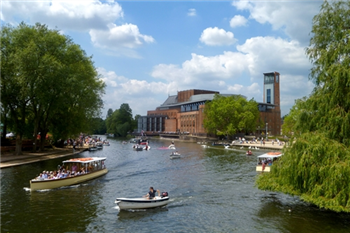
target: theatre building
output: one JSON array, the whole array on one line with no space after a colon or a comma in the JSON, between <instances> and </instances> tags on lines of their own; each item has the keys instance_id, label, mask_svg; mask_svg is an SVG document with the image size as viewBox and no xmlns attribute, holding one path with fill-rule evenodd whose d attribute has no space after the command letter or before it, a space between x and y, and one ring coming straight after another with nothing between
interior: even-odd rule
<instances>
[{"instance_id":1,"label":"theatre building","mask_svg":"<svg viewBox=\"0 0 350 233\"><path fill-rule=\"evenodd\" d=\"M206 132L203 125L205 103L208 101L212 101L215 95L220 93L216 91L192 89L192 90L179 91L177 95L169 96L164 103L154 110L147 111L147 116L141 116L138 120L138 133L155 134L162 133L175 134L179 133L200 136L206 136ZM260 113L259 126L254 133L266 133L266 131L271 135L280 135L281 129L280 96L280 90L279 86L280 76L279 72L272 72L270 73L264 73L264 89L263 102L258 102L258 106ZM231 96L235 94L220 94L224 96Z\"/></svg>"}]
</instances>

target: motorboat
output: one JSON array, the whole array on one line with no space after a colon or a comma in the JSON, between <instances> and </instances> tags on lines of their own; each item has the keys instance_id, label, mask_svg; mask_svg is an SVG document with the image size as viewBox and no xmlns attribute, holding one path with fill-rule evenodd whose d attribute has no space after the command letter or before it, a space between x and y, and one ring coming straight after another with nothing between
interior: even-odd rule
<instances>
[{"instance_id":1,"label":"motorboat","mask_svg":"<svg viewBox=\"0 0 350 233\"><path fill-rule=\"evenodd\" d=\"M167 147L170 149L174 149L175 151L176 148L174 144L172 144Z\"/></svg>"},{"instance_id":2,"label":"motorboat","mask_svg":"<svg viewBox=\"0 0 350 233\"><path fill-rule=\"evenodd\" d=\"M274 162L280 158L283 154L280 152L270 152L257 156L257 162L256 171L261 172L269 172L271 171L271 167L273 163Z\"/></svg>"},{"instance_id":3,"label":"motorboat","mask_svg":"<svg viewBox=\"0 0 350 233\"><path fill-rule=\"evenodd\" d=\"M137 198L116 198L115 202L120 209L146 209L160 207L168 204L170 200L168 195L166 191L162 193L167 195L165 195L157 196L152 199L149 199L145 197Z\"/></svg>"},{"instance_id":4,"label":"motorboat","mask_svg":"<svg viewBox=\"0 0 350 233\"><path fill-rule=\"evenodd\" d=\"M103 141L103 146L110 146L110 145L109 141Z\"/></svg>"},{"instance_id":5,"label":"motorboat","mask_svg":"<svg viewBox=\"0 0 350 233\"><path fill-rule=\"evenodd\" d=\"M54 176L56 170L51 176L51 172L46 179L42 176L39 176L31 180L30 181L30 191L46 189L51 189L78 184L101 176L107 174L108 170L105 165L106 157L90 157L88 158L75 158L63 161L62 169L59 173L62 177Z\"/></svg>"},{"instance_id":6,"label":"motorboat","mask_svg":"<svg viewBox=\"0 0 350 233\"><path fill-rule=\"evenodd\" d=\"M99 149L94 145L93 146L89 146L88 150L91 151L95 151Z\"/></svg>"},{"instance_id":7,"label":"motorboat","mask_svg":"<svg viewBox=\"0 0 350 233\"><path fill-rule=\"evenodd\" d=\"M143 147L142 147L138 145L134 145L133 148L133 150L138 151L143 151Z\"/></svg>"},{"instance_id":8,"label":"motorboat","mask_svg":"<svg viewBox=\"0 0 350 233\"><path fill-rule=\"evenodd\" d=\"M170 154L170 159L177 159L181 158L181 154L177 152L174 152Z\"/></svg>"},{"instance_id":9,"label":"motorboat","mask_svg":"<svg viewBox=\"0 0 350 233\"><path fill-rule=\"evenodd\" d=\"M101 142L97 142L96 145L97 149L103 149L103 143Z\"/></svg>"}]
</instances>

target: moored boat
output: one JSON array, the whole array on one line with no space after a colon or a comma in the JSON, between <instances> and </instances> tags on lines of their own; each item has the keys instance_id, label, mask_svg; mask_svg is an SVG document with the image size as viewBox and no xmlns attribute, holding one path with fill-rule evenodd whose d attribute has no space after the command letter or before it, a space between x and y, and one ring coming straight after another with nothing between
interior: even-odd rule
<instances>
[{"instance_id":1,"label":"moored boat","mask_svg":"<svg viewBox=\"0 0 350 233\"><path fill-rule=\"evenodd\" d=\"M256 171L261 172L269 172L271 171L271 167L275 161L279 159L283 154L280 152L270 152L257 156L257 162Z\"/></svg>"},{"instance_id":2,"label":"moored boat","mask_svg":"<svg viewBox=\"0 0 350 233\"><path fill-rule=\"evenodd\" d=\"M165 205L169 203L170 199L169 200L169 196L156 196L156 197L152 199L148 199L144 197L138 198L118 198L114 201L120 209L144 209L160 207Z\"/></svg>"},{"instance_id":3,"label":"moored boat","mask_svg":"<svg viewBox=\"0 0 350 233\"><path fill-rule=\"evenodd\" d=\"M105 165L106 157L91 157L89 158L76 158L68 160L63 161L63 164L60 170L56 172L50 173L47 177L43 174L34 179L30 180L30 191L46 189L51 189L78 184L101 176L107 174L108 170Z\"/></svg>"}]
</instances>

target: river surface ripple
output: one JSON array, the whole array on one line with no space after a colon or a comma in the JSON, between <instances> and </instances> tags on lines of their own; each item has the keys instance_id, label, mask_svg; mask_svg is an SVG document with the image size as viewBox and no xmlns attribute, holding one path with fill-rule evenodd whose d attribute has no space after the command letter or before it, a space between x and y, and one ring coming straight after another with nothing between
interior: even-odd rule
<instances>
[{"instance_id":1,"label":"river surface ripple","mask_svg":"<svg viewBox=\"0 0 350 233\"><path fill-rule=\"evenodd\" d=\"M54 170L61 161L72 157L57 159L9 168L1 170L1 232L137 232L152 230L167 232L325 232L350 232L350 215L323 210L303 202L299 198L279 193L258 190L254 185L257 174L255 170L256 156L267 152L262 150L254 151L253 156L246 157L244 150L236 149L232 150L204 148L195 143L176 142L177 149L182 155L181 159L169 159L170 150L160 150L156 148L169 145L169 141L155 140L150 141L151 150L138 152L132 150L132 143L122 144L120 140L110 140L112 146L106 146L103 150L92 152L82 152L78 157L107 157L106 164L110 172L106 175L79 185L44 191L28 191L29 180L44 170ZM150 185L161 191L168 191L171 201L167 206L150 210L127 211L116 208L114 202L117 197L139 197L147 193Z\"/></svg>"}]
</instances>

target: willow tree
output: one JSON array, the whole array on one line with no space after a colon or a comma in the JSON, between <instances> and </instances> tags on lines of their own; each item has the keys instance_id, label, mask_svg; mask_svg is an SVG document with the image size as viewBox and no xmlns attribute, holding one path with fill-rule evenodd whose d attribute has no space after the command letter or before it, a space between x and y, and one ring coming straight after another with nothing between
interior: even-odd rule
<instances>
[{"instance_id":1,"label":"willow tree","mask_svg":"<svg viewBox=\"0 0 350 233\"><path fill-rule=\"evenodd\" d=\"M205 130L209 133L213 133L217 135L224 135L227 137L230 135L236 134L238 132L248 132L253 131L256 129L259 117L259 113L258 106L257 102L252 99L248 101L243 97L234 95L230 96L224 96L216 94L214 98L211 102L206 103L205 107L204 112L205 117L203 122Z\"/></svg>"},{"instance_id":2,"label":"willow tree","mask_svg":"<svg viewBox=\"0 0 350 233\"><path fill-rule=\"evenodd\" d=\"M310 76L316 85L312 94L299 106L295 119L293 130L301 133L295 135L294 143L284 150L284 155L280 161L272 167L271 173L260 176L257 180L257 186L262 189L279 191L299 196L304 200L323 208L341 212L350 212L350 68L350 1L334 1L330 3L326 1L321 6L320 13L313 18L312 36L306 52L313 65Z\"/></svg>"}]
</instances>

